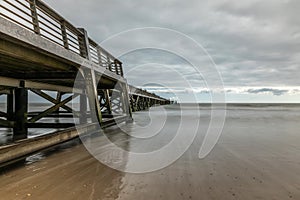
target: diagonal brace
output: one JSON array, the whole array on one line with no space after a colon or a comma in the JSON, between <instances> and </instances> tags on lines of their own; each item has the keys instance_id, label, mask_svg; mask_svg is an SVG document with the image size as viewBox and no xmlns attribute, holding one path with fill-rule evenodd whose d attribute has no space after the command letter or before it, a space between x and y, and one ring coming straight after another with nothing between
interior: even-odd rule
<instances>
[{"instance_id":1,"label":"diagonal brace","mask_svg":"<svg viewBox=\"0 0 300 200\"><path fill-rule=\"evenodd\" d=\"M57 104L60 102L60 101L43 92L39 90L33 89L31 89L31 91L39 96L40 96L45 99L52 103ZM70 107L66 105L63 105L60 107L71 113L73 113L77 116L79 115L74 113L76 112L73 112L72 108L70 108Z\"/></svg>"},{"instance_id":2,"label":"diagonal brace","mask_svg":"<svg viewBox=\"0 0 300 200\"><path fill-rule=\"evenodd\" d=\"M46 116L51 113L52 113L58 109L60 107L61 107L70 101L74 98L75 98L80 94L74 94L74 95L69 97L62 101L56 104L43 112L36 116L35 116L28 120L28 122L33 123Z\"/></svg>"}]
</instances>

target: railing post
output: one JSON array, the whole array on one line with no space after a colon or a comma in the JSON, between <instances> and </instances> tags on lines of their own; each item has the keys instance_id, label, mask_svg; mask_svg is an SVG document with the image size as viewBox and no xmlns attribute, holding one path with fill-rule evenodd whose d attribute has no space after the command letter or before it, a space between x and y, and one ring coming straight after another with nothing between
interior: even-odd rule
<instances>
[{"instance_id":1,"label":"railing post","mask_svg":"<svg viewBox=\"0 0 300 200\"><path fill-rule=\"evenodd\" d=\"M107 58L108 67L109 71L112 71L112 64L111 64L109 56L106 54Z\"/></svg>"},{"instance_id":2,"label":"railing post","mask_svg":"<svg viewBox=\"0 0 300 200\"><path fill-rule=\"evenodd\" d=\"M123 77L124 76L123 71L122 63L120 61L119 64L121 74L119 74Z\"/></svg>"},{"instance_id":3,"label":"railing post","mask_svg":"<svg viewBox=\"0 0 300 200\"><path fill-rule=\"evenodd\" d=\"M85 57L86 59L91 60L91 55L89 45L89 40L88 35L86 30L82 28L78 28L82 33L82 37L79 41L80 51L81 56Z\"/></svg>"},{"instance_id":4,"label":"railing post","mask_svg":"<svg viewBox=\"0 0 300 200\"><path fill-rule=\"evenodd\" d=\"M34 31L36 34L40 34L39 22L38 17L36 5L36 0L29 0L30 2L30 6L32 19Z\"/></svg>"},{"instance_id":5,"label":"railing post","mask_svg":"<svg viewBox=\"0 0 300 200\"><path fill-rule=\"evenodd\" d=\"M61 24L61 29L63 41L64 47L67 49L69 49L68 38L67 36L66 25L65 21L62 21Z\"/></svg>"},{"instance_id":6,"label":"railing post","mask_svg":"<svg viewBox=\"0 0 300 200\"><path fill-rule=\"evenodd\" d=\"M103 67L102 64L102 57L100 48L97 46L96 49L97 49L98 61L100 66Z\"/></svg>"},{"instance_id":7,"label":"railing post","mask_svg":"<svg viewBox=\"0 0 300 200\"><path fill-rule=\"evenodd\" d=\"M115 59L114 64L115 62L116 70L120 76L121 74L122 78L124 74L123 75L123 71L122 64L119 60Z\"/></svg>"},{"instance_id":8,"label":"railing post","mask_svg":"<svg viewBox=\"0 0 300 200\"><path fill-rule=\"evenodd\" d=\"M115 70L115 72L116 74L120 75L120 72L117 60L115 59L113 62Z\"/></svg>"}]
</instances>

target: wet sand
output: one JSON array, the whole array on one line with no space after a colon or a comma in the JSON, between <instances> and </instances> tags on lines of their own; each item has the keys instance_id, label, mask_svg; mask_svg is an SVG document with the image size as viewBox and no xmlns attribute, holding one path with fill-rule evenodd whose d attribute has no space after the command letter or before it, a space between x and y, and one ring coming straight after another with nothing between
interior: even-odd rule
<instances>
[{"instance_id":1,"label":"wet sand","mask_svg":"<svg viewBox=\"0 0 300 200\"><path fill-rule=\"evenodd\" d=\"M126 199L130 200L137 199L202 199L206 200L215 199L241 199L245 200L260 199L300 199L300 135L299 131L300 113L289 110L239 109L228 110L226 123L222 135L213 151L204 159L200 160L197 156L203 135L207 128L208 115L203 115L198 136L192 145L181 158L171 165L158 171L142 174L135 174L120 172L104 165L91 156L82 144L73 141L71 146L63 145L51 150L27 158L27 165L16 166L1 170L0 183L0 199L8 200L13 199ZM139 143L123 134L119 134L117 128L109 128L110 138L125 148L134 149L138 151L143 149ZM139 113L136 120L147 121L146 113ZM151 143L146 148L151 147Z\"/></svg>"}]
</instances>

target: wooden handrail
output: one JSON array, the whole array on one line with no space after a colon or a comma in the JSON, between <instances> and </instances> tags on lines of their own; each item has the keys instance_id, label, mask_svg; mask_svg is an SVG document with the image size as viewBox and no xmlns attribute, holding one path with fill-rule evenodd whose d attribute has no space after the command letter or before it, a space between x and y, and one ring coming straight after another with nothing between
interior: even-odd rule
<instances>
[{"instance_id":1,"label":"wooden handrail","mask_svg":"<svg viewBox=\"0 0 300 200\"><path fill-rule=\"evenodd\" d=\"M83 29L79 29L72 25L69 21L64 18L53 9L46 4L40 0L15 0L5 4L6 3L1 4L1 7L5 9L10 15L0 14L5 18L36 33L49 40L67 49L84 57L93 61L101 67L108 67L109 70L119 75L123 76L122 63L116 58L107 51L100 46L93 40L87 36L87 33ZM31 11L31 16L26 16L31 18L31 22L23 16L25 11ZM20 13L15 12L10 8L17 8ZM78 49L78 53L72 49ZM21 23L26 21L27 25ZM107 56L104 59L102 55ZM47 31L46 29L42 27L47 27ZM91 51L93 52L91 57ZM68 34L71 33L72 35Z\"/></svg>"}]
</instances>

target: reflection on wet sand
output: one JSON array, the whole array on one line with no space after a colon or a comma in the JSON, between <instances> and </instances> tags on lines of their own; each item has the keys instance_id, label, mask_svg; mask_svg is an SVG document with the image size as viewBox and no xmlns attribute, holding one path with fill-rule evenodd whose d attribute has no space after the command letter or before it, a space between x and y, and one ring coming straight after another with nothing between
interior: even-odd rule
<instances>
[{"instance_id":1,"label":"reflection on wet sand","mask_svg":"<svg viewBox=\"0 0 300 200\"><path fill-rule=\"evenodd\" d=\"M300 199L300 144L299 125L300 115L299 108L283 108L250 109L238 109L232 108L228 109L226 123L222 135L214 149L207 157L202 160L198 159L198 152L209 123L210 118L209 109L201 109L201 118L197 137L189 149L172 165L157 171L141 174L124 173L107 167L91 156L84 146L76 141L72 141L47 152L43 152L27 159L27 165L1 170L0 183L1 189L0 193L1 199L143 199L243 199L247 200L258 199ZM164 135L156 135L152 137L153 144L144 139L132 138L123 131L136 131L141 126L150 122L147 112L139 112L136 117L134 124L123 124L120 128L112 127L105 131L107 138L121 148L137 152L144 152L161 148L175 136L166 131ZM95 133L91 142L102 147L94 152L102 153L110 149L110 144L105 147L102 133ZM112 156L113 160L107 157L107 162L115 162L125 169L130 159L124 154L117 156ZM175 120L181 114L176 112L176 108L171 108L173 119L166 122L171 126L177 127L179 122Z\"/></svg>"},{"instance_id":2,"label":"reflection on wet sand","mask_svg":"<svg viewBox=\"0 0 300 200\"><path fill-rule=\"evenodd\" d=\"M85 149L83 145L77 145L70 148L62 150L53 154L47 155L47 157L42 159L37 162L32 162L32 160L26 160L29 162L24 166L20 166L13 169L2 171L1 176L1 197L4 199L77 199L114 199L118 197L123 173L111 169L101 164L91 156ZM44 157L45 155L40 156Z\"/></svg>"}]
</instances>

